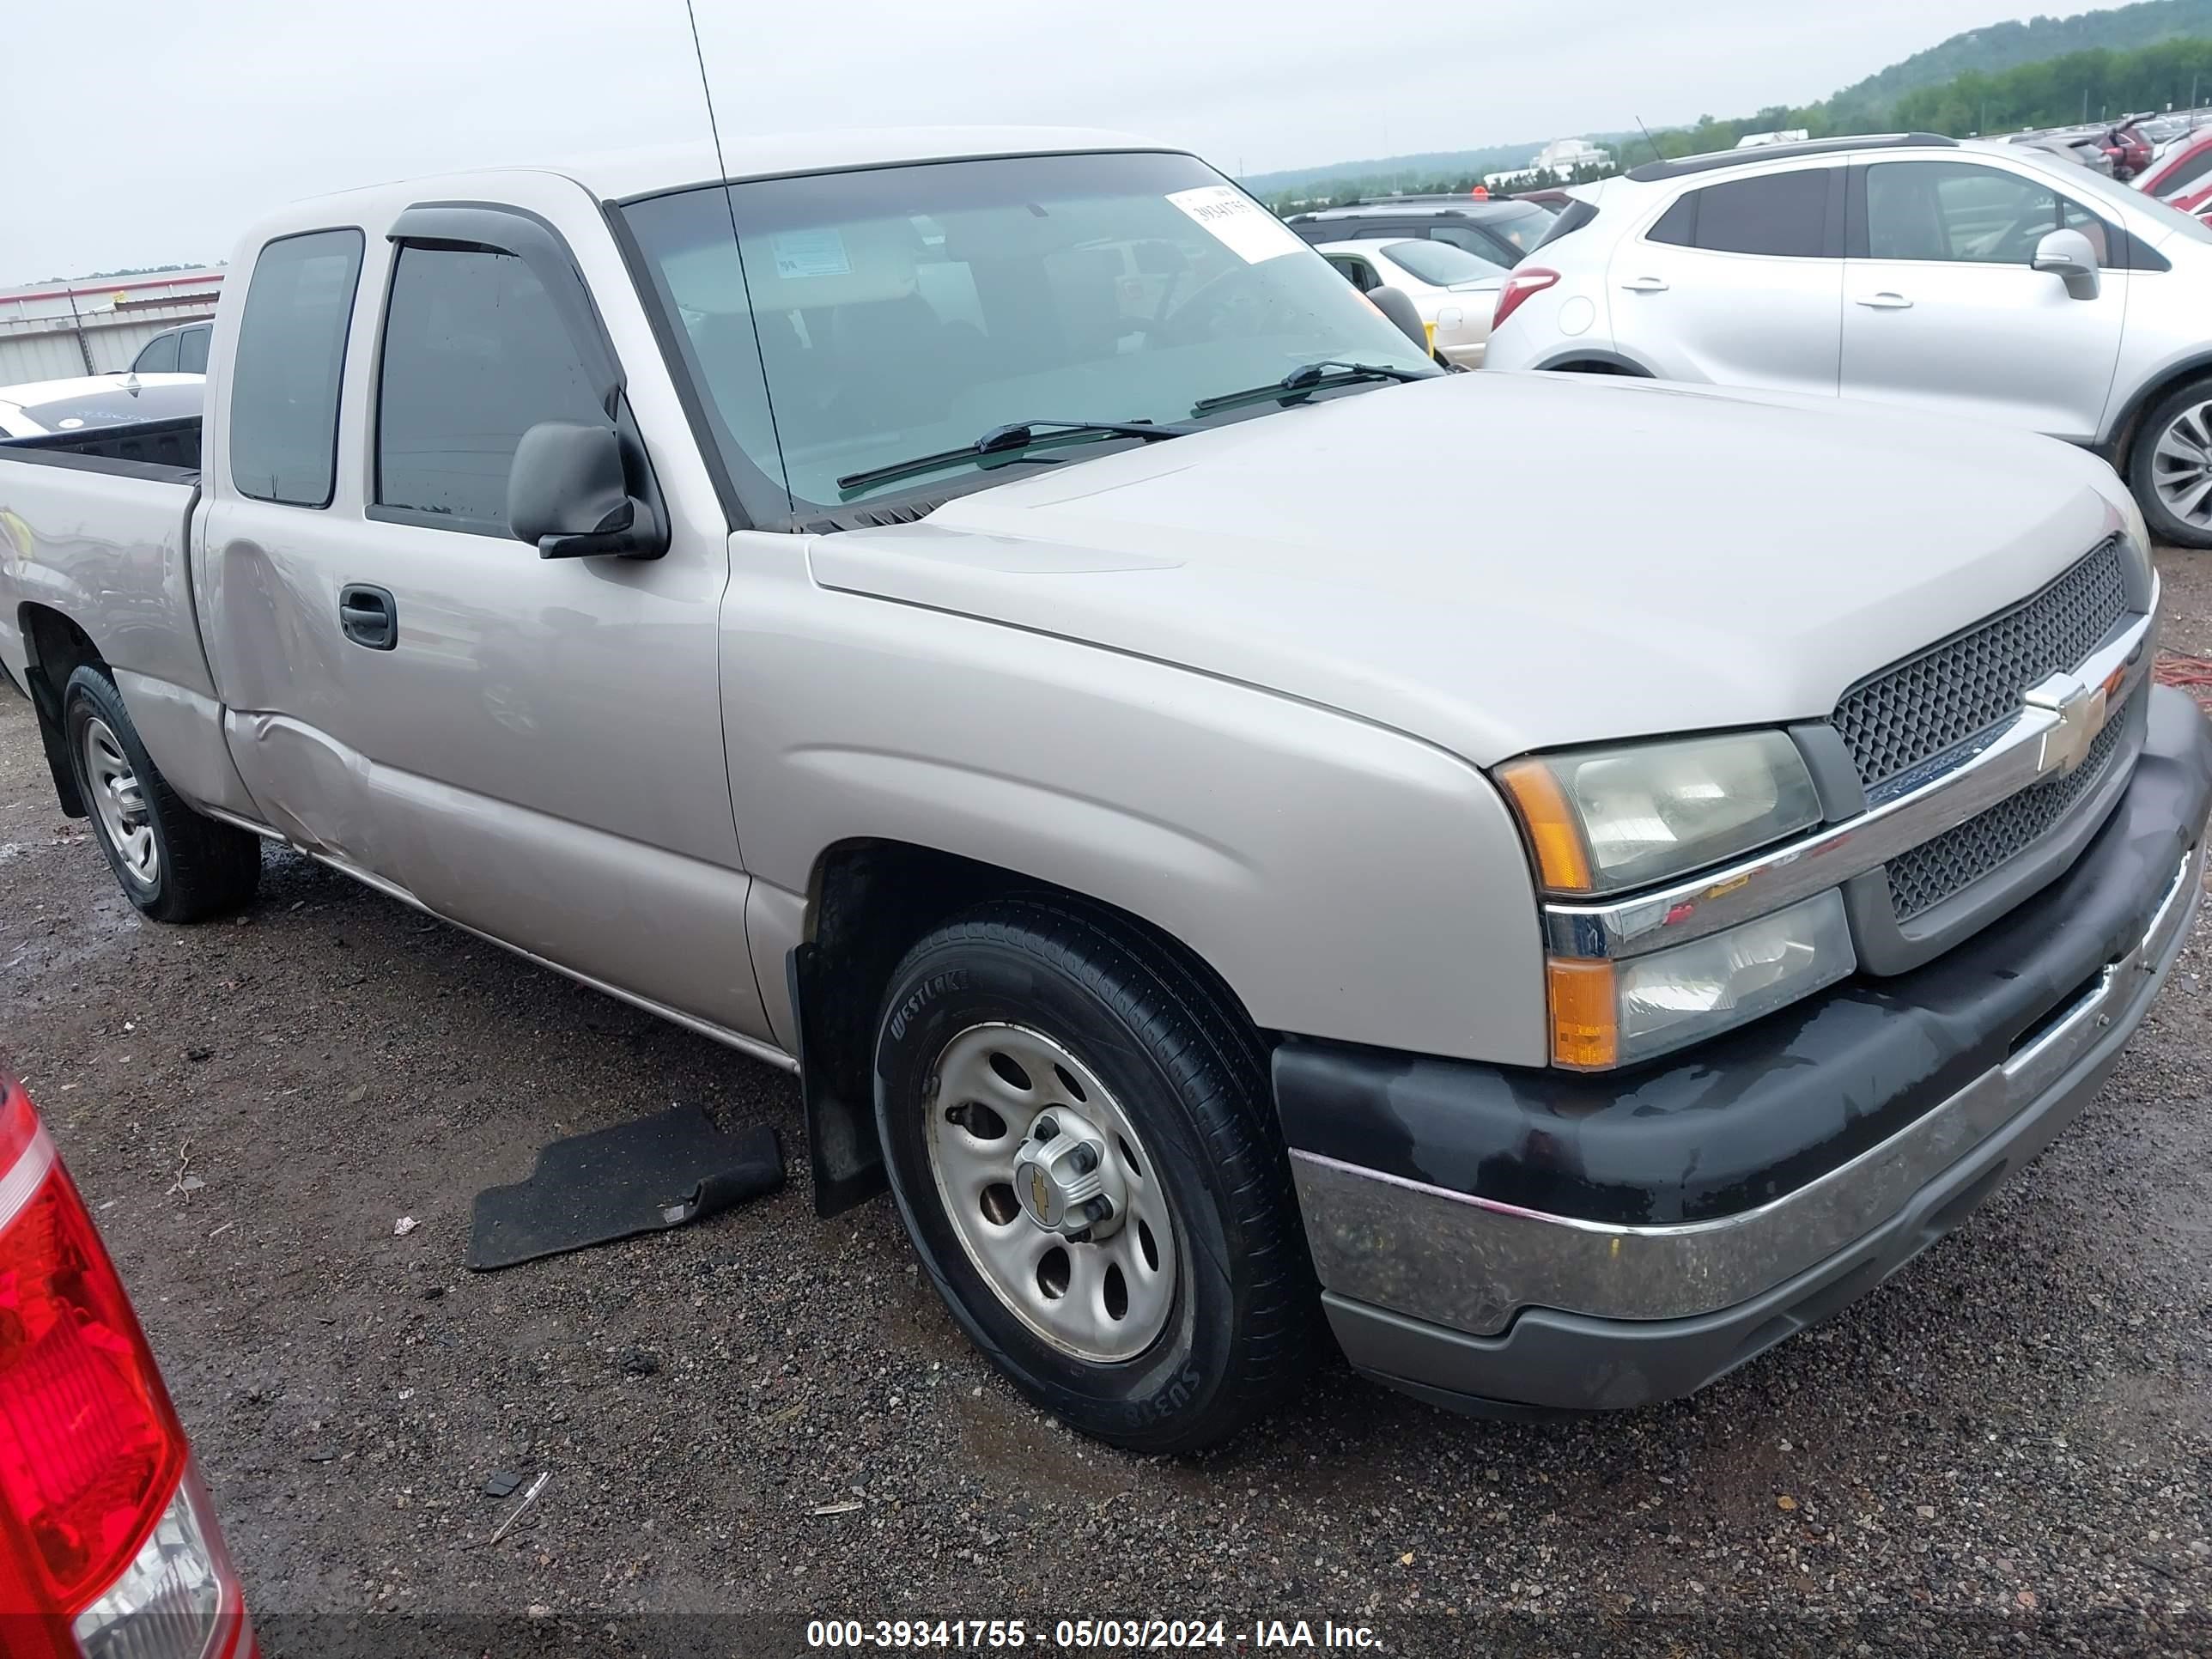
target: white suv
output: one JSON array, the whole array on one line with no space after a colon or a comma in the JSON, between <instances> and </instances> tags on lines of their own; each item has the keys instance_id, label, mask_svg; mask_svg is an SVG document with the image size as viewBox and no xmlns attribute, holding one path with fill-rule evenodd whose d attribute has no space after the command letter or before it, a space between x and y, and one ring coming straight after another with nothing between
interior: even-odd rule
<instances>
[{"instance_id":1,"label":"white suv","mask_svg":"<svg viewBox=\"0 0 2212 1659\"><path fill-rule=\"evenodd\" d=\"M2212 228L2152 198L2034 150L1915 134L1823 141L1650 163L1584 189L1502 290L1485 368L1567 369L1911 403L2029 428L2094 448L2124 473L2154 532L2176 544L2212 548Z\"/></svg>"}]
</instances>

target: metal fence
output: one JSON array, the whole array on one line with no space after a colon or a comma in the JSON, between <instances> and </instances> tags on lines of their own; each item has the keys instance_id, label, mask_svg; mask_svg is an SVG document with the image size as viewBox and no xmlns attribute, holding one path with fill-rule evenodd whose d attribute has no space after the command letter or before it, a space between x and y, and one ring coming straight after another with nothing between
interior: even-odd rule
<instances>
[{"instance_id":1,"label":"metal fence","mask_svg":"<svg viewBox=\"0 0 2212 1659\"><path fill-rule=\"evenodd\" d=\"M164 328L211 317L224 276L220 270L194 270L41 285L0 293L0 386L125 369L147 340Z\"/></svg>"}]
</instances>

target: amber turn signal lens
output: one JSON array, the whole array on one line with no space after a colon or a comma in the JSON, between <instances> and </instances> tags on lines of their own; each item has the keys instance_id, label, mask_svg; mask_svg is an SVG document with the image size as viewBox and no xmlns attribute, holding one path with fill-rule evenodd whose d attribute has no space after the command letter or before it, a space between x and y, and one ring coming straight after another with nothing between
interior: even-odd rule
<instances>
[{"instance_id":1,"label":"amber turn signal lens","mask_svg":"<svg viewBox=\"0 0 2212 1659\"><path fill-rule=\"evenodd\" d=\"M1589 891L1592 884L1589 862L1577 819L1552 769L1541 761L1522 760L1501 768L1496 775L1510 795L1529 840L1543 886L1556 891Z\"/></svg>"},{"instance_id":2,"label":"amber turn signal lens","mask_svg":"<svg viewBox=\"0 0 2212 1659\"><path fill-rule=\"evenodd\" d=\"M1547 962L1553 1063L1564 1068L1594 1069L1610 1067L1619 1061L1619 1030L1614 971L1611 963L1550 959Z\"/></svg>"}]
</instances>

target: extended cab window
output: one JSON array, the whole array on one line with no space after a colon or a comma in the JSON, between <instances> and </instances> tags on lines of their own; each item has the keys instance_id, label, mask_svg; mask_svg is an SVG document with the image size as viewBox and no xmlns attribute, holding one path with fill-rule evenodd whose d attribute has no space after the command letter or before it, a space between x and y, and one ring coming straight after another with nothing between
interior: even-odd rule
<instances>
[{"instance_id":1,"label":"extended cab window","mask_svg":"<svg viewBox=\"0 0 2212 1659\"><path fill-rule=\"evenodd\" d=\"M211 336L211 326L204 325L184 330L179 337L179 368L181 373L205 374Z\"/></svg>"},{"instance_id":2,"label":"extended cab window","mask_svg":"<svg viewBox=\"0 0 2212 1659\"><path fill-rule=\"evenodd\" d=\"M484 533L507 534L507 479L517 444L528 428L548 420L605 424L607 417L592 390L591 379L543 287L520 258L486 251L403 246L397 263L386 320L377 412L375 502L416 521Z\"/></svg>"},{"instance_id":3,"label":"extended cab window","mask_svg":"<svg viewBox=\"0 0 2212 1659\"><path fill-rule=\"evenodd\" d=\"M1817 258L1830 254L1826 231L1831 182L1835 168L1811 168L1732 180L1691 191L1677 200L1647 234L1647 240L1711 251L1781 257Z\"/></svg>"},{"instance_id":4,"label":"extended cab window","mask_svg":"<svg viewBox=\"0 0 2212 1659\"><path fill-rule=\"evenodd\" d=\"M359 230L348 228L290 236L266 245L256 262L241 320L232 377L228 428L231 477L240 494L258 500L314 507L329 506L335 475L339 390L364 239Z\"/></svg>"}]
</instances>

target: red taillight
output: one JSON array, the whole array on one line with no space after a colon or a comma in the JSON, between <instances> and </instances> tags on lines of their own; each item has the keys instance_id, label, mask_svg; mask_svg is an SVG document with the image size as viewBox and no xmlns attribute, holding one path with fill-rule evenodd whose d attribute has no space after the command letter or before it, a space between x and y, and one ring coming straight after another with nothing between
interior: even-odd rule
<instances>
[{"instance_id":1,"label":"red taillight","mask_svg":"<svg viewBox=\"0 0 2212 1659\"><path fill-rule=\"evenodd\" d=\"M189 1472L189 1447L126 1294L89 1216L22 1091L0 1076L0 1613L9 1656L141 1653L190 1659L234 1650L244 1628L240 1595L206 1504Z\"/></svg>"},{"instance_id":2,"label":"red taillight","mask_svg":"<svg viewBox=\"0 0 2212 1659\"><path fill-rule=\"evenodd\" d=\"M1492 331L1500 327L1520 305L1530 296L1557 283L1560 279L1559 273L1553 270L1538 267L1518 267L1510 272L1501 289L1492 321Z\"/></svg>"}]
</instances>

